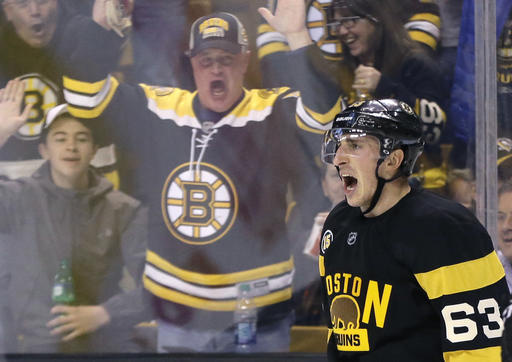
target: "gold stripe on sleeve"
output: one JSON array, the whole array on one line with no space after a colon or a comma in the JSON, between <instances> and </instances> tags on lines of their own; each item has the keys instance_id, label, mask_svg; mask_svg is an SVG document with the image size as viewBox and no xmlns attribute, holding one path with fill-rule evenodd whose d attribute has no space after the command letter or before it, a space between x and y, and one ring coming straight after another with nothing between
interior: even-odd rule
<instances>
[{"instance_id":1,"label":"gold stripe on sleeve","mask_svg":"<svg viewBox=\"0 0 512 362\"><path fill-rule=\"evenodd\" d=\"M478 259L438 268L428 272L414 274L420 285L426 292L430 299L435 299L444 295L449 295L467 291L476 290L491 285L495 283L505 276L504 269L494 250L488 255Z\"/></svg>"},{"instance_id":2,"label":"gold stripe on sleeve","mask_svg":"<svg viewBox=\"0 0 512 362\"><path fill-rule=\"evenodd\" d=\"M262 46L258 49L258 58L261 59L270 54L276 53L279 52L286 52L290 50L289 46L283 43L279 42L271 42L267 44Z\"/></svg>"},{"instance_id":3,"label":"gold stripe on sleeve","mask_svg":"<svg viewBox=\"0 0 512 362\"><path fill-rule=\"evenodd\" d=\"M415 30L412 30L408 31L409 36L414 40L425 44L435 50L437 46L437 41L434 37L429 34L422 31Z\"/></svg>"},{"instance_id":4,"label":"gold stripe on sleeve","mask_svg":"<svg viewBox=\"0 0 512 362\"><path fill-rule=\"evenodd\" d=\"M319 255L318 261L319 265L319 273L321 277L324 277L325 275L324 256L320 255Z\"/></svg>"},{"instance_id":5,"label":"gold stripe on sleeve","mask_svg":"<svg viewBox=\"0 0 512 362\"><path fill-rule=\"evenodd\" d=\"M479 362L483 361L488 362L501 362L501 346L496 346L494 347L489 347L480 349L472 350L464 350L448 352L443 352L443 358L445 362Z\"/></svg>"},{"instance_id":6,"label":"gold stripe on sleeve","mask_svg":"<svg viewBox=\"0 0 512 362\"><path fill-rule=\"evenodd\" d=\"M74 92L78 92L86 94L95 94L99 92L104 86L107 80L108 79L104 79L100 81L92 83L75 80L64 76L63 79L63 84L64 88L70 91Z\"/></svg>"},{"instance_id":7,"label":"gold stripe on sleeve","mask_svg":"<svg viewBox=\"0 0 512 362\"><path fill-rule=\"evenodd\" d=\"M440 29L441 25L441 20L439 15L437 15L430 13L418 13L411 17L408 21L427 21L433 24Z\"/></svg>"}]
</instances>

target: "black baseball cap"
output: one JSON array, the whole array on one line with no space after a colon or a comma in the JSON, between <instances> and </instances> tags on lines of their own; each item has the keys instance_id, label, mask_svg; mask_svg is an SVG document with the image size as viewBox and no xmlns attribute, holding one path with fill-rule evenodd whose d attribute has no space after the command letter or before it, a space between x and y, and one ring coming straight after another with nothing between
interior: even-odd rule
<instances>
[{"instance_id":1,"label":"black baseball cap","mask_svg":"<svg viewBox=\"0 0 512 362\"><path fill-rule=\"evenodd\" d=\"M217 12L199 18L192 24L191 29L188 55L192 57L198 54L200 51L211 48L221 49L229 52L235 54L248 51L248 41L246 32L244 26L237 17L232 14L225 12Z\"/></svg>"}]
</instances>

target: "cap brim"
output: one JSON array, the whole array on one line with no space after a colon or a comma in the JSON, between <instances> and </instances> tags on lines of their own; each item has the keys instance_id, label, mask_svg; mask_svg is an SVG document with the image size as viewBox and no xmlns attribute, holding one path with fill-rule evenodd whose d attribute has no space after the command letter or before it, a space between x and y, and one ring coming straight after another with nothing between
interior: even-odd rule
<instances>
[{"instance_id":1,"label":"cap brim","mask_svg":"<svg viewBox=\"0 0 512 362\"><path fill-rule=\"evenodd\" d=\"M213 40L204 41L198 45L194 48L190 50L190 56L195 56L200 52L207 49L211 49L211 48L224 50L229 52L233 54L239 54L242 50L241 45L232 42L227 40L221 39Z\"/></svg>"}]
</instances>

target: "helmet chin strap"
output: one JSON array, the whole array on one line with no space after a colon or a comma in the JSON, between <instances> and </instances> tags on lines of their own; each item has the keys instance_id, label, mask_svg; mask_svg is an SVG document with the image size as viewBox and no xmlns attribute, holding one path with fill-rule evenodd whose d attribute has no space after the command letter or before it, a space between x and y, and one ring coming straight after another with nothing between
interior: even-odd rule
<instances>
[{"instance_id":1,"label":"helmet chin strap","mask_svg":"<svg viewBox=\"0 0 512 362\"><path fill-rule=\"evenodd\" d=\"M382 158L377 161L377 163L375 171L375 175L378 181L376 190L374 194L373 195L369 208L361 214L365 215L371 211L372 211L378 202L382 193L384 187L386 183L393 181L400 177L402 173L400 171L394 176L390 179L385 179L379 176L378 174L378 170L381 164L384 160L383 158Z\"/></svg>"},{"instance_id":2,"label":"helmet chin strap","mask_svg":"<svg viewBox=\"0 0 512 362\"><path fill-rule=\"evenodd\" d=\"M386 183L393 181L400 177L402 173L400 171L394 176L390 179L384 179L378 175L378 170L385 158L382 158L377 161L377 163L375 171L375 175L378 181L376 190L372 197L371 203L368 209L362 213L364 215L370 212L375 207L379 200L384 187ZM335 166L339 177L342 182L343 180L339 172L339 166Z\"/></svg>"}]
</instances>

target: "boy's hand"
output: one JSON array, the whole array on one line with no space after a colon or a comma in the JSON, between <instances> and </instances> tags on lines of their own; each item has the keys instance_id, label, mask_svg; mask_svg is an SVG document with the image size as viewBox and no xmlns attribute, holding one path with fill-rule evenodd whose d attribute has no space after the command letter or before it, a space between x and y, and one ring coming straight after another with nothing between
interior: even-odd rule
<instances>
[{"instance_id":1,"label":"boy's hand","mask_svg":"<svg viewBox=\"0 0 512 362\"><path fill-rule=\"evenodd\" d=\"M58 334L63 335L62 340L67 341L71 340L79 336L93 332L100 328L102 326L110 322L110 316L103 306L73 306L57 305L51 309L50 314L60 314L47 323L47 327L51 329L51 334L56 335Z\"/></svg>"},{"instance_id":2,"label":"boy's hand","mask_svg":"<svg viewBox=\"0 0 512 362\"><path fill-rule=\"evenodd\" d=\"M24 96L24 89L25 87L22 81L18 79L15 79L8 82L5 88L0 89L0 148L6 141L12 135L22 126L26 123L32 106L31 104L27 104L22 112L21 107Z\"/></svg>"}]
</instances>

